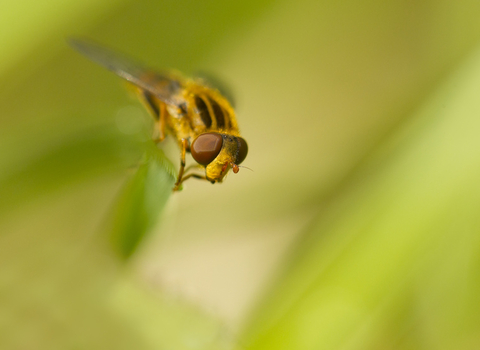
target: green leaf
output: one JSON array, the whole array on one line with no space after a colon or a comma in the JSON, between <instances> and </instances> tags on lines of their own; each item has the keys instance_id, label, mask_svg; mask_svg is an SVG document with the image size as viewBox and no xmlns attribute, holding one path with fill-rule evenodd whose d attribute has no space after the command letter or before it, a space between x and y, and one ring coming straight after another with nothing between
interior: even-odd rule
<instances>
[{"instance_id":1,"label":"green leaf","mask_svg":"<svg viewBox=\"0 0 480 350\"><path fill-rule=\"evenodd\" d=\"M115 249L124 260L132 255L142 240L157 223L168 199L171 195L175 179L173 167L162 151L154 146L152 141L148 150L143 160L135 174L127 183L119 199L114 212L114 218L113 227L111 235L113 245Z\"/></svg>"}]
</instances>

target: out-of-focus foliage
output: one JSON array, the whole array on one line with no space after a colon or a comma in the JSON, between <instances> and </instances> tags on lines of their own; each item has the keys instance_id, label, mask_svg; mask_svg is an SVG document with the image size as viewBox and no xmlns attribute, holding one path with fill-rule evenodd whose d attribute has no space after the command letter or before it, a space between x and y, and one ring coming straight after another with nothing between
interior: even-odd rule
<instances>
[{"instance_id":1,"label":"out-of-focus foliage","mask_svg":"<svg viewBox=\"0 0 480 350\"><path fill-rule=\"evenodd\" d=\"M480 117L480 2L472 0L402 1L238 1L67 1L7 3L0 14L3 53L0 62L0 349L426 349L478 349L480 336L479 226ZM251 149L243 169L218 186L189 179L181 193L170 193L179 151L163 145L168 158L149 141L153 126L146 112L124 90L119 78L70 50L65 40L78 35L107 44L158 68L173 68L186 72L207 71L230 83L235 97L240 128Z\"/></svg>"},{"instance_id":2,"label":"out-of-focus foliage","mask_svg":"<svg viewBox=\"0 0 480 350\"><path fill-rule=\"evenodd\" d=\"M259 309L251 320L249 335L254 339L252 349L344 349L422 348L427 349L475 349L480 347L479 293L480 289L479 261L480 245L480 187L477 180L480 176L480 98L480 50L413 113L405 123L368 157L339 195L328 204L302 236L291 256L278 284L271 290L264 306Z\"/></svg>"},{"instance_id":3,"label":"out-of-focus foliage","mask_svg":"<svg viewBox=\"0 0 480 350\"><path fill-rule=\"evenodd\" d=\"M133 254L138 245L150 230L151 231L157 222L172 191L175 179L175 172L171 164L161 151L157 149L152 141L148 150L134 177L129 182L123 192L113 213L111 233L114 247L122 258L128 258Z\"/></svg>"}]
</instances>

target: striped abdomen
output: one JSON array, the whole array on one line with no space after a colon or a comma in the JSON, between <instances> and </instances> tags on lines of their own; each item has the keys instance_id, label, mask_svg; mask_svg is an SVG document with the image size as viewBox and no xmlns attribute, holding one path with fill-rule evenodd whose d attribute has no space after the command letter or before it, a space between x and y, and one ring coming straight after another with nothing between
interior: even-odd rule
<instances>
[{"instance_id":1,"label":"striped abdomen","mask_svg":"<svg viewBox=\"0 0 480 350\"><path fill-rule=\"evenodd\" d=\"M203 86L195 85L186 90L187 111L186 116L189 120L193 132L197 135L204 132L210 131L214 131L227 134L238 135L239 133L234 111L229 102L215 90Z\"/></svg>"}]
</instances>

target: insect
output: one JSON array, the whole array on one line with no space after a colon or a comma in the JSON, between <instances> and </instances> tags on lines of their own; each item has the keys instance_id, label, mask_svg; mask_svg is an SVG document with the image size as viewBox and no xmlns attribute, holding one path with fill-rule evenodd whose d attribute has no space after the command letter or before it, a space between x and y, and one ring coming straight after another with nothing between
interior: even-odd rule
<instances>
[{"instance_id":1,"label":"insect","mask_svg":"<svg viewBox=\"0 0 480 350\"><path fill-rule=\"evenodd\" d=\"M180 148L180 167L173 191L179 190L183 182L191 177L206 180L213 184L222 182L226 174L232 169L235 174L239 171L239 166L246 158L248 151L247 143L240 135L234 111L228 100L218 90L206 85L201 79L188 79L176 73L160 73L146 67L130 58L92 42L78 39L71 39L70 44L78 51L93 61L103 66L129 82L133 84L136 94L152 115L159 132L158 142L162 142L168 133L176 138ZM186 152L190 152L193 158L199 164L186 168ZM196 167L205 167L204 177L190 170Z\"/></svg>"}]
</instances>

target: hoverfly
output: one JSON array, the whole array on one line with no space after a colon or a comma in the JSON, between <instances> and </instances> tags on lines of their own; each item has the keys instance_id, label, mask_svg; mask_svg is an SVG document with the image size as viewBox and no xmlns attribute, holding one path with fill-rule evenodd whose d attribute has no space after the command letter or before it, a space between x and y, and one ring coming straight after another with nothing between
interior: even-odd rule
<instances>
[{"instance_id":1,"label":"hoverfly","mask_svg":"<svg viewBox=\"0 0 480 350\"><path fill-rule=\"evenodd\" d=\"M222 181L231 168L235 174L239 171L239 165L246 159L248 148L246 141L240 136L234 110L228 100L217 90L208 86L200 79L188 79L174 73L160 73L145 67L131 59L97 44L82 40L74 39L69 42L75 49L93 61L103 66L132 84L138 97L152 115L159 132L158 142L162 142L167 134L174 135L180 147L180 167L173 191L177 191L185 180L192 177L209 181L213 184ZM187 173L190 167L185 171L186 162L185 158L188 151L200 167L205 167L205 176L193 172Z\"/></svg>"}]
</instances>

